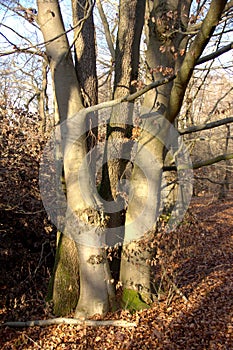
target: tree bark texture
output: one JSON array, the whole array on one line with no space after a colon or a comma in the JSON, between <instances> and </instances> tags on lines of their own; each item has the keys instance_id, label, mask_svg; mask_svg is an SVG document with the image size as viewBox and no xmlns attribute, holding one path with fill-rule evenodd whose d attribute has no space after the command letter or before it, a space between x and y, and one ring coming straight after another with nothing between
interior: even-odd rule
<instances>
[{"instance_id":1,"label":"tree bark texture","mask_svg":"<svg viewBox=\"0 0 233 350\"><path fill-rule=\"evenodd\" d=\"M124 289L131 289L137 291L145 302L149 303L152 301L151 296L151 266L147 262L152 260L156 253L153 248L152 242L156 229L156 224L160 202L163 161L164 135L166 136L166 127L161 129L164 134L155 136L149 132L150 128L154 121L153 118L147 118L141 126L142 130L138 142L138 149L135 160L135 164L130 181L130 188L132 192L131 199L127 210L126 217L124 243L122 251L120 278Z\"/></svg>"},{"instance_id":2,"label":"tree bark texture","mask_svg":"<svg viewBox=\"0 0 233 350\"><path fill-rule=\"evenodd\" d=\"M127 94L137 91L134 84L137 80L138 76L139 62L139 52L141 36L144 20L145 0L121 0L119 8L119 23L115 54L115 73L113 99L121 98ZM107 133L107 141L104 158L105 162L103 169L103 180L101 186L101 194L105 200L113 200L122 207L123 200L119 184L123 177L126 165L130 155L128 151L130 147L129 139L131 135L132 124L133 104L126 103L113 107ZM125 209L119 209L119 211L111 214L109 224L111 228L116 228L116 236L123 237L122 227L124 226L125 218ZM126 149L125 160L123 155Z\"/></svg>"},{"instance_id":3,"label":"tree bark texture","mask_svg":"<svg viewBox=\"0 0 233 350\"><path fill-rule=\"evenodd\" d=\"M97 262L92 259L93 263L87 264L92 256L103 256L102 248L98 245L104 243L103 227L99 226L102 215L96 208L95 191L95 186L92 181L87 155L87 149L85 132L86 114L81 114L77 120L71 119L76 113L83 109L80 87L74 67L67 38L65 32L58 1L48 2L39 0L38 5L38 19L46 44L46 51L49 59L52 76L54 82L55 94L61 124L61 132L64 139L63 145L64 169L67 193L67 206L65 236L61 235L61 240L58 245L57 261L54 279L53 298L55 310L59 315L66 314L68 309L75 305L75 297L78 298L78 279L80 275L80 295L76 311L84 316L88 316L97 313L106 313L109 308L108 286L106 281L110 281L111 277L107 266L108 262L104 258ZM93 221L98 227L90 232L89 220ZM85 199L80 186L80 180L85 188ZM91 235L87 242L86 232ZM91 298L83 298L84 293ZM100 280L96 271L101 275ZM98 239L103 236L103 241Z\"/></svg>"},{"instance_id":4,"label":"tree bark texture","mask_svg":"<svg viewBox=\"0 0 233 350\"><path fill-rule=\"evenodd\" d=\"M135 164L130 182L133 193L132 198L126 213L125 236L125 240L122 252L120 277L124 289L132 289L138 292L143 300L147 302L151 302L151 265L144 262L151 261L156 253L154 249L150 249L150 244L153 240L153 234L155 234L157 217L160 206L161 187L164 158L164 144L169 130L168 125L163 119L166 113L173 84L172 80L169 84L163 85L151 90L145 94L142 108L147 111L145 119L141 125L141 132L138 141L139 146L135 160ZM172 75L180 66L183 59L179 53L181 49L185 47L187 41L178 30L182 31L187 23L187 19L185 15L189 10L190 2L187 1L185 13L181 9L181 1L147 1L145 17L146 23L145 22L146 43L147 47L146 54L146 83L149 84L166 76ZM151 125L157 125L163 130L161 136L160 132L155 136L149 132ZM142 215L143 220L138 219ZM171 34L176 31L177 29L177 34ZM157 163L156 166L152 163Z\"/></svg>"},{"instance_id":5,"label":"tree bark texture","mask_svg":"<svg viewBox=\"0 0 233 350\"><path fill-rule=\"evenodd\" d=\"M68 41L66 36L59 5L57 1L50 2L42 1L38 1L38 22L42 31L46 45L46 51L50 66L55 94L55 103L58 107L59 121L60 123L73 116L77 111L83 107L81 98L79 85L77 80L70 53ZM78 296L78 290L71 293L71 288L76 288L78 279L77 268L72 272L68 266L77 266L78 257L75 244L70 238L64 237L61 233L58 245L54 275L53 286L53 299L55 312L59 315L66 314L69 308L74 307L77 302Z\"/></svg>"},{"instance_id":6,"label":"tree bark texture","mask_svg":"<svg viewBox=\"0 0 233 350\"><path fill-rule=\"evenodd\" d=\"M98 103L98 84L96 66L96 49L95 32L93 16L93 7L90 1L86 0L72 0L74 30L75 62L75 69L81 90L83 103L84 107L89 107ZM98 133L98 128L96 127L92 129L92 126L97 124L97 113L93 113L86 118L87 130L87 144L88 152L96 145ZM94 154L92 154L92 168L94 172Z\"/></svg>"}]
</instances>

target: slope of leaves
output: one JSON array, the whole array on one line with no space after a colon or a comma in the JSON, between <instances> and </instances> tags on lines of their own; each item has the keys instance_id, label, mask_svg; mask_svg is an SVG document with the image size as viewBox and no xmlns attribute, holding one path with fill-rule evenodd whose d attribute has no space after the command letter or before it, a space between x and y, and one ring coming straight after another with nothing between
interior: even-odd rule
<instances>
[{"instance_id":1,"label":"slope of leaves","mask_svg":"<svg viewBox=\"0 0 233 350\"><path fill-rule=\"evenodd\" d=\"M1 191L0 210L1 221L0 232L0 296L1 318L16 319L21 313L26 317L32 307L32 300L36 301L34 308L40 310L41 305L36 302L43 301L49 278L49 268L53 263L54 242L55 236L52 226L48 223L47 216L40 198L38 180L40 156L45 140L38 130L38 121L36 117L19 109L10 115L2 112L1 117L2 134L1 141L1 158L0 187Z\"/></svg>"},{"instance_id":2,"label":"slope of leaves","mask_svg":"<svg viewBox=\"0 0 233 350\"><path fill-rule=\"evenodd\" d=\"M19 329L0 326L0 348L5 350L12 349L121 349L206 350L233 349L233 230L233 193L231 192L225 200L220 202L211 197L196 197L192 200L189 211L180 227L174 232L166 236L161 234L159 238L158 264L155 268L155 272L163 283L158 288L159 300L155 300L152 308L132 315L126 309L107 314L105 319L124 319L138 324L136 328L70 326L66 325L27 328ZM40 198L38 184L38 174L39 158L44 142L36 129L27 121L28 131L21 132L21 128L8 120L3 121L2 163L3 167L1 182L1 209L2 221L0 243L1 247L0 262L0 277L1 323L12 320L19 321L34 319L46 319L52 317L50 307L44 301L53 264L55 239L54 231L47 221Z\"/></svg>"}]
</instances>

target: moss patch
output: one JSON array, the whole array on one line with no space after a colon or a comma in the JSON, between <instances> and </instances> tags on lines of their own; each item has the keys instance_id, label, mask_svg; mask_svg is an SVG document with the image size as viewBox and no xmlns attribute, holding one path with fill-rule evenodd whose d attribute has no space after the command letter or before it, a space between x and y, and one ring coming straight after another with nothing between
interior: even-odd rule
<instances>
[{"instance_id":1,"label":"moss patch","mask_svg":"<svg viewBox=\"0 0 233 350\"><path fill-rule=\"evenodd\" d=\"M122 299L122 306L132 312L150 308L150 306L141 299L140 293L134 290L126 289L123 290Z\"/></svg>"},{"instance_id":2,"label":"moss patch","mask_svg":"<svg viewBox=\"0 0 233 350\"><path fill-rule=\"evenodd\" d=\"M54 268L52 276L50 280L49 285L48 292L46 300L53 302L53 311L56 316L63 316L69 314L76 306L78 299L79 286L78 283L78 262L74 242L69 239L69 238L62 234L58 233L58 241L55 260Z\"/></svg>"}]
</instances>

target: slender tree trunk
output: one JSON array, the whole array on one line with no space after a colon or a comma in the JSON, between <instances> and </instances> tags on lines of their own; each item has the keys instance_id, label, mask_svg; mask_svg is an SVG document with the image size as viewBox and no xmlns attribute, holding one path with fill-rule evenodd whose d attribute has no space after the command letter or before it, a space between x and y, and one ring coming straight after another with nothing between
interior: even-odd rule
<instances>
[{"instance_id":1,"label":"slender tree trunk","mask_svg":"<svg viewBox=\"0 0 233 350\"><path fill-rule=\"evenodd\" d=\"M92 106L98 104L98 84L96 66L96 49L95 32L93 16L93 8L90 1L86 0L72 0L73 16L74 32L75 62L75 68L77 76L81 89L83 103L84 107ZM87 134L87 143L88 151L96 145L98 133L98 127L92 128L93 125L97 125L97 113L93 113L86 119L87 126L87 130L91 130ZM93 170L94 172L94 167L95 159L92 159ZM92 158L95 156L92 153Z\"/></svg>"},{"instance_id":2,"label":"slender tree trunk","mask_svg":"<svg viewBox=\"0 0 233 350\"><path fill-rule=\"evenodd\" d=\"M231 176L230 166L231 164L230 160L226 160L226 167L224 179L222 185L221 185L218 198L223 201L226 197L230 187L229 185ZM226 125L227 132L226 136L225 147L224 153L227 154L228 154L229 145L230 137L231 139L231 134L230 125Z\"/></svg>"},{"instance_id":3,"label":"slender tree trunk","mask_svg":"<svg viewBox=\"0 0 233 350\"><path fill-rule=\"evenodd\" d=\"M111 113L110 120L107 131L107 140L104 157L105 164L103 166L102 181L100 191L103 198L107 201L114 201L118 209L113 213L108 214L110 218L108 226L111 230L111 236L107 236L107 244L114 245L123 241L124 237L125 213L126 206L123 191L120 184L124 178L125 168L130 158L131 146L130 140L132 129L133 103L124 103L113 108ZM142 31L144 20L145 4L145 0L121 0L119 8L119 22L115 52L114 56L115 60L115 73L113 97L115 99L119 98L136 91L136 84L138 76L139 62L139 50ZM113 257L111 268L117 280L119 277L119 273L120 265L119 261L120 257L120 250L117 257Z\"/></svg>"},{"instance_id":4,"label":"slender tree trunk","mask_svg":"<svg viewBox=\"0 0 233 350\"><path fill-rule=\"evenodd\" d=\"M101 246L102 242L97 240L93 242L93 246L89 246L90 242L90 238L85 241L89 244L77 244L80 267L80 295L75 314L77 316L89 316L96 313L103 314L107 312L112 305L114 297L114 291L110 282L111 278L105 251ZM74 24L76 27L74 31L75 41L75 66L77 75L81 88L83 103L85 107L89 107L98 103L97 89L98 85L96 67L96 50L95 33L93 17L93 8L90 4L90 1L84 0L78 1L72 0ZM91 150L96 145L98 133L97 122L97 113L92 113L86 118L87 140L87 151ZM95 232L91 233L96 237L101 236L104 242L105 229L100 217L96 212L91 210L94 217ZM95 169L96 153L94 149L88 158L88 162L90 162L91 176L92 186L95 186ZM91 214L89 213L88 221L91 221ZM96 191L93 187L92 192ZM78 21L81 23L77 26ZM93 201L93 208L95 206Z\"/></svg>"},{"instance_id":5,"label":"slender tree trunk","mask_svg":"<svg viewBox=\"0 0 233 350\"><path fill-rule=\"evenodd\" d=\"M119 211L111 214L109 224L111 228L116 227L116 232L114 236L123 238L123 228L125 220L125 210L121 208L124 207L124 200L121 196L121 192L119 185L127 163L126 159L121 159L125 150L129 151L129 143L127 143L131 135L133 106L126 103L113 108L107 133L107 141L104 159L106 163L103 165L103 180L101 186L100 192L104 199L110 201L115 201L119 206ZM119 98L124 96L128 93L132 93L136 91L136 87L132 82L137 82L139 62L139 48L144 19L143 15L145 10L145 0L121 0L119 10L119 23L115 54L115 73L113 98ZM126 158L131 155L125 154ZM114 238L110 241L114 242Z\"/></svg>"}]
</instances>

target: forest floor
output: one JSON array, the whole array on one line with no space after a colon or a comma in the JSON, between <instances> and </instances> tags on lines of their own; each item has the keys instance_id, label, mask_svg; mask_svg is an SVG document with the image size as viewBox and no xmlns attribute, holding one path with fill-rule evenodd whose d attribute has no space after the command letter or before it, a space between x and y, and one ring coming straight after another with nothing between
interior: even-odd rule
<instances>
[{"instance_id":1,"label":"forest floor","mask_svg":"<svg viewBox=\"0 0 233 350\"><path fill-rule=\"evenodd\" d=\"M86 349L112 349L125 349L198 350L228 350L233 349L233 192L223 201L219 201L212 197L193 197L189 211L182 225L175 232L161 238L162 262L164 269L161 286L158 292L160 299L154 302L152 308L131 315L127 310L121 310L108 314L104 319L122 319L132 322L137 322L137 327L127 328L111 326L103 327L93 327L82 325L53 325L45 327L12 328L2 325L7 321L22 321L34 319L46 319L52 317L50 307L44 302L54 257L54 236L51 240L49 233L44 233L40 236L34 232L30 232L30 222L23 221L25 231L12 229L12 224L10 214L5 215L5 228L1 230L0 243L1 250L0 259L0 315L2 323L0 327L0 346L1 350L16 349ZM17 220L23 220L21 215Z\"/></svg>"}]
</instances>

